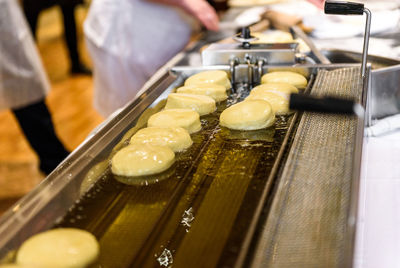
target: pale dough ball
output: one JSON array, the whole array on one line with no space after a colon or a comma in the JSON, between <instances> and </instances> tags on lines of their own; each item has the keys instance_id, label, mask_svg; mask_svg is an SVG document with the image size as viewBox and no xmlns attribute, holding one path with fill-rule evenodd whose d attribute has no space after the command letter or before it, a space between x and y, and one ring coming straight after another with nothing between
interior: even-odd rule
<instances>
[{"instance_id":1,"label":"pale dough ball","mask_svg":"<svg viewBox=\"0 0 400 268\"><path fill-rule=\"evenodd\" d=\"M198 113L192 110L188 109L170 109L168 110L164 110L153 115L149 118L148 123L148 127L181 127L186 129L190 134L198 131L201 129L201 125Z\"/></svg>"},{"instance_id":2,"label":"pale dough ball","mask_svg":"<svg viewBox=\"0 0 400 268\"><path fill-rule=\"evenodd\" d=\"M24 265L12 264L2 264L1 266L0 264L0 268L34 268L36 267Z\"/></svg>"},{"instance_id":3,"label":"pale dough ball","mask_svg":"<svg viewBox=\"0 0 400 268\"><path fill-rule=\"evenodd\" d=\"M299 38L293 39L292 35L290 33L278 30L271 31L271 30L265 33L261 32L253 32L252 35L253 36L258 38L258 40L251 42L252 44L273 43L298 43L298 47L299 51L303 53L307 53L311 51L307 44L305 43L303 39Z\"/></svg>"},{"instance_id":4,"label":"pale dough ball","mask_svg":"<svg viewBox=\"0 0 400 268\"><path fill-rule=\"evenodd\" d=\"M179 127L150 127L139 130L130 140L131 145L135 143L148 144L162 146L167 146L171 148L174 152L178 152L183 150L191 146L193 142L187 130L183 128Z\"/></svg>"},{"instance_id":5,"label":"pale dough ball","mask_svg":"<svg viewBox=\"0 0 400 268\"><path fill-rule=\"evenodd\" d=\"M298 88L298 89L302 89L306 87L307 83L307 81L305 77L297 73L288 71L284 71L280 72L274 72L268 73L262 76L262 84L271 83L288 83Z\"/></svg>"},{"instance_id":6,"label":"pale dough ball","mask_svg":"<svg viewBox=\"0 0 400 268\"><path fill-rule=\"evenodd\" d=\"M267 84L262 84L253 88L251 91L251 93L262 92L270 91L271 92L282 92L282 93L290 95L292 93L298 93L299 91L296 87L290 84L286 83L269 83Z\"/></svg>"},{"instance_id":7,"label":"pale dough ball","mask_svg":"<svg viewBox=\"0 0 400 268\"><path fill-rule=\"evenodd\" d=\"M134 143L123 148L115 154L111 160L111 169L113 174L124 176L139 176L150 175L160 173L170 167L174 163L175 155L171 148L167 146L159 146L147 144L140 144Z\"/></svg>"},{"instance_id":8,"label":"pale dough ball","mask_svg":"<svg viewBox=\"0 0 400 268\"><path fill-rule=\"evenodd\" d=\"M248 97L247 96L246 101L249 100L264 100L270 103L271 106L273 110L276 115L280 115L292 113L289 109L289 95L284 93L279 92L263 91L257 91L253 92L253 90Z\"/></svg>"},{"instance_id":9,"label":"pale dough ball","mask_svg":"<svg viewBox=\"0 0 400 268\"><path fill-rule=\"evenodd\" d=\"M192 85L184 86L177 89L177 93L190 94L205 95L212 98L217 102L223 101L227 99L228 97L226 92L226 88L224 86L216 84L208 83L209 84L204 84Z\"/></svg>"},{"instance_id":10,"label":"pale dough ball","mask_svg":"<svg viewBox=\"0 0 400 268\"><path fill-rule=\"evenodd\" d=\"M241 102L231 106L222 112L220 116L220 125L231 129L240 130L255 130L265 128L271 126L275 121L275 116L270 104L266 101L262 100L250 100Z\"/></svg>"},{"instance_id":11,"label":"pale dough ball","mask_svg":"<svg viewBox=\"0 0 400 268\"><path fill-rule=\"evenodd\" d=\"M310 70L306 68L300 67L275 67L271 68L268 68L268 73L277 72L292 72L297 73L303 76L307 79L310 75Z\"/></svg>"},{"instance_id":12,"label":"pale dough ball","mask_svg":"<svg viewBox=\"0 0 400 268\"><path fill-rule=\"evenodd\" d=\"M228 77L227 73L225 71L217 70L213 70L211 71L204 71L191 76L187 79L186 80L184 84L185 86L209 83L218 84L223 86L227 89L231 89L231 84Z\"/></svg>"},{"instance_id":13,"label":"pale dough ball","mask_svg":"<svg viewBox=\"0 0 400 268\"><path fill-rule=\"evenodd\" d=\"M174 93L169 94L165 108L166 110L173 109L190 109L197 112L200 116L212 113L216 110L216 104L214 99L204 95L186 94Z\"/></svg>"},{"instance_id":14,"label":"pale dough ball","mask_svg":"<svg viewBox=\"0 0 400 268\"><path fill-rule=\"evenodd\" d=\"M250 33L255 37L259 39L250 43L253 43L251 44L268 43L289 43L294 42L294 41L291 34L287 32L279 31L281 30L277 30L275 31L269 31L268 33L264 33L258 32Z\"/></svg>"},{"instance_id":15,"label":"pale dough ball","mask_svg":"<svg viewBox=\"0 0 400 268\"><path fill-rule=\"evenodd\" d=\"M98 258L99 252L99 245L95 237L87 231L71 228L60 228L47 231L33 236L24 242L18 251L16 259L17 264L26 265L30 265L33 267L55 267L62 268L66 267L71 268L86 267L94 262Z\"/></svg>"}]
</instances>

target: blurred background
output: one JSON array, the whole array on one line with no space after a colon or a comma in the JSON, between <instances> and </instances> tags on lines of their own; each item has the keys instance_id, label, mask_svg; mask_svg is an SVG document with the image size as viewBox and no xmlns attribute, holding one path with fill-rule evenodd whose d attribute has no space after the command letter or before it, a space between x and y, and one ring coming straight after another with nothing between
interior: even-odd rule
<instances>
[{"instance_id":1,"label":"blurred background","mask_svg":"<svg viewBox=\"0 0 400 268\"><path fill-rule=\"evenodd\" d=\"M41 12L37 30L37 44L43 64L51 84L51 89L46 101L52 116L58 136L70 152L77 147L94 128L104 120L92 106L93 92L92 76L86 75L69 75L70 64L68 58L68 52L63 35L63 23L61 11L58 5ZM46 176L38 170L38 158L35 152L31 148L12 113L8 110L2 110L0 116L0 214L4 211L41 181ZM82 26L84 20L87 14L90 2L86 1L83 5L78 5L74 12L77 24L78 46L81 58L85 65L91 67L91 62L85 47Z\"/></svg>"}]
</instances>

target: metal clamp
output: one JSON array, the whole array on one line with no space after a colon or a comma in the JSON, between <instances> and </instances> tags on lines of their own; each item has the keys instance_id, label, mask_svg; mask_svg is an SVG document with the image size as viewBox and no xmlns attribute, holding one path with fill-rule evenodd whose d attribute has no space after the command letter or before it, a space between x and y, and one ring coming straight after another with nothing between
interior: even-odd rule
<instances>
[{"instance_id":1,"label":"metal clamp","mask_svg":"<svg viewBox=\"0 0 400 268\"><path fill-rule=\"evenodd\" d=\"M247 27L243 27L241 33L240 33L233 37L233 40L242 43L242 47L246 49L249 49L251 46L251 42L258 40L259 39L251 35L251 33L249 28Z\"/></svg>"},{"instance_id":2,"label":"metal clamp","mask_svg":"<svg viewBox=\"0 0 400 268\"><path fill-rule=\"evenodd\" d=\"M248 67L248 83L250 88L251 88L254 82L253 74L254 68L253 59L250 55L246 55L245 58L246 63Z\"/></svg>"}]
</instances>

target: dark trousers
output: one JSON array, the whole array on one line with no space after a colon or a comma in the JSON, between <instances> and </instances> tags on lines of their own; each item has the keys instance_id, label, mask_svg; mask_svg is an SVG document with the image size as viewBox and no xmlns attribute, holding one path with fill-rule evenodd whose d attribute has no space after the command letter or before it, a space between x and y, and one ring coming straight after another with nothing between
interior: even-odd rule
<instances>
[{"instance_id":1,"label":"dark trousers","mask_svg":"<svg viewBox=\"0 0 400 268\"><path fill-rule=\"evenodd\" d=\"M77 38L76 25L74 13L75 5L68 4L66 5L60 5L62 12L63 16L64 30L64 38L65 38L69 53L69 57L71 62L72 67L79 66L80 62L79 58L77 42ZM30 1L24 1L24 7L23 5L24 12L33 35L36 40L36 34L37 26L39 15L42 10L42 8L30 3Z\"/></svg>"},{"instance_id":2,"label":"dark trousers","mask_svg":"<svg viewBox=\"0 0 400 268\"><path fill-rule=\"evenodd\" d=\"M48 174L57 167L59 163L67 157L69 153L62 144L56 135L50 114L45 103L42 99L41 101L27 106L26 107L12 110L32 148L35 150L39 157L40 161L40 170L46 174Z\"/></svg>"}]
</instances>

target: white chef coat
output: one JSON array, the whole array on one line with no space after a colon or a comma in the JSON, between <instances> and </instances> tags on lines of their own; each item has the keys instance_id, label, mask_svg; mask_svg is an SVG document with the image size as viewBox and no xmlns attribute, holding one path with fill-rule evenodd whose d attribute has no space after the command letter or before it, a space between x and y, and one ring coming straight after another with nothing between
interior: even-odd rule
<instances>
[{"instance_id":1,"label":"white chef coat","mask_svg":"<svg viewBox=\"0 0 400 268\"><path fill-rule=\"evenodd\" d=\"M93 0L88 16L84 24L84 31L88 48L94 64L94 106L103 116L107 116L133 99L146 81L163 65L171 58L184 48L190 39L193 22L181 11L177 8L144 0Z\"/></svg>"},{"instance_id":2,"label":"white chef coat","mask_svg":"<svg viewBox=\"0 0 400 268\"><path fill-rule=\"evenodd\" d=\"M20 108L43 99L50 88L48 80L45 73L36 47L24 16L16 0L0 0L0 109L15 108Z\"/></svg>"}]
</instances>

